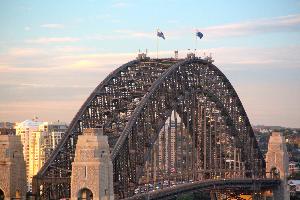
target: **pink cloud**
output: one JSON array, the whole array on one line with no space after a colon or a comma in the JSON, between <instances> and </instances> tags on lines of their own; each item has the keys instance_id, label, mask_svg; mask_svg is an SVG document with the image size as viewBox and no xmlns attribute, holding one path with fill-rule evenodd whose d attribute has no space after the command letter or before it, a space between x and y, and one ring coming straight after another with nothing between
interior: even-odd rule
<instances>
[{"instance_id":1,"label":"pink cloud","mask_svg":"<svg viewBox=\"0 0 300 200\"><path fill-rule=\"evenodd\" d=\"M272 18L255 20L246 22L235 23L215 26L198 28L203 32L204 32L206 37L211 39L225 37L242 36L249 35L255 33L278 32L286 31L299 30L300 28L300 16L299 14L297 15L292 15L276 17Z\"/></svg>"},{"instance_id":2,"label":"pink cloud","mask_svg":"<svg viewBox=\"0 0 300 200\"><path fill-rule=\"evenodd\" d=\"M43 49L37 48L12 48L8 50L8 54L9 56L22 57L28 57L41 55L45 53Z\"/></svg>"},{"instance_id":3,"label":"pink cloud","mask_svg":"<svg viewBox=\"0 0 300 200\"><path fill-rule=\"evenodd\" d=\"M28 43L39 44L59 43L68 43L80 41L80 39L79 38L71 37L46 37L42 38L39 38L25 41Z\"/></svg>"},{"instance_id":4,"label":"pink cloud","mask_svg":"<svg viewBox=\"0 0 300 200\"><path fill-rule=\"evenodd\" d=\"M42 24L41 27L44 28L56 29L60 29L64 28L64 25L62 24Z\"/></svg>"}]
</instances>

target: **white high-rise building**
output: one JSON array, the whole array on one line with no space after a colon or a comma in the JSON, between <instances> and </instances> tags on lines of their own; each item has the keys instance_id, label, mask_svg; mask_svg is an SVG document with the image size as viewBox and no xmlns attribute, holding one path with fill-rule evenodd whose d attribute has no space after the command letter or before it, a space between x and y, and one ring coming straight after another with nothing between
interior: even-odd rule
<instances>
[{"instance_id":1,"label":"white high-rise building","mask_svg":"<svg viewBox=\"0 0 300 200\"><path fill-rule=\"evenodd\" d=\"M39 125L43 124L41 122L30 120L26 120L24 121L16 124L15 128L16 130L16 135L20 135L21 136L21 140L23 147L23 152L24 158L26 165L26 172L27 186L27 190L31 191L31 187L32 179L29 178L32 177L32 173L33 169L32 162L35 156L35 151L34 146L35 148L36 133L39 129Z\"/></svg>"},{"instance_id":2,"label":"white high-rise building","mask_svg":"<svg viewBox=\"0 0 300 200\"><path fill-rule=\"evenodd\" d=\"M175 166L175 158L176 154L175 153L176 149L175 145L176 135L175 126L175 122L171 120L171 125L168 120L165 125L167 127L163 127L163 128L160 132L158 142L157 140L159 152L158 153L158 162L161 169L165 169L165 170L174 168ZM180 124L177 124L177 131L178 135L180 131L179 128Z\"/></svg>"},{"instance_id":3,"label":"white high-rise building","mask_svg":"<svg viewBox=\"0 0 300 200\"><path fill-rule=\"evenodd\" d=\"M24 122L18 123L15 125L16 131L16 135L20 135L23 146L23 152L26 165L27 186L28 191L32 191L32 179L34 175L36 175L39 170L43 165L49 157L53 150L56 146L62 137L68 126L64 123L58 122L51 123L45 122L40 122L32 120L25 120Z\"/></svg>"}]
</instances>

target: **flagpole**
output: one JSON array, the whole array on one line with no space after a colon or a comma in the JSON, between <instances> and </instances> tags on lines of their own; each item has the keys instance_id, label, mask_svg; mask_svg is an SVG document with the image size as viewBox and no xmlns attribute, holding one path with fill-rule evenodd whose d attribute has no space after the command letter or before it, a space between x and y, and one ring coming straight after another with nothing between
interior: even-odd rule
<instances>
[{"instance_id":1,"label":"flagpole","mask_svg":"<svg viewBox=\"0 0 300 200\"><path fill-rule=\"evenodd\" d=\"M157 61L158 59L158 52L159 44L159 40L157 34L159 29L156 30L157 46Z\"/></svg>"},{"instance_id":2,"label":"flagpole","mask_svg":"<svg viewBox=\"0 0 300 200\"><path fill-rule=\"evenodd\" d=\"M195 29L196 30L195 37L195 48L194 53L196 57L197 44L197 30Z\"/></svg>"}]
</instances>

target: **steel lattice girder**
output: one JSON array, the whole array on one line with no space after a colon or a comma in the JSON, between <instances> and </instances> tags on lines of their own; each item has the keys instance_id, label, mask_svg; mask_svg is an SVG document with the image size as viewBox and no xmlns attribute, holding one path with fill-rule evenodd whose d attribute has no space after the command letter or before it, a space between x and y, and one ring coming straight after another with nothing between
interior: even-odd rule
<instances>
[{"instance_id":1,"label":"steel lattice girder","mask_svg":"<svg viewBox=\"0 0 300 200\"><path fill-rule=\"evenodd\" d=\"M189 128L190 132L194 132L192 124L195 119L195 105L204 109L202 100L209 109L218 110L219 114L214 115L222 118L221 124L227 134L233 137L234 146L241 149L241 153L246 170L251 171L253 176L263 175L265 167L265 162L260 152L252 129L246 113L239 98L234 89L226 77L217 67L202 59L188 59L184 60L164 59L156 60L147 59L132 61L115 70L94 90L73 119L68 130L50 158L34 178L33 189L37 192L42 185L43 196L55 198L69 196L70 187L71 165L74 158L75 147L78 135L82 134L83 129L95 127L99 125L104 126L104 132L109 138L109 142L112 152L112 157L114 165L114 176L115 190L121 193L121 197L133 196L133 189L138 185L138 181L144 172L141 168L149 158L150 152L159 133L168 116L174 110L180 115L185 122L185 126ZM55 183L54 178L61 181Z\"/></svg>"}]
</instances>

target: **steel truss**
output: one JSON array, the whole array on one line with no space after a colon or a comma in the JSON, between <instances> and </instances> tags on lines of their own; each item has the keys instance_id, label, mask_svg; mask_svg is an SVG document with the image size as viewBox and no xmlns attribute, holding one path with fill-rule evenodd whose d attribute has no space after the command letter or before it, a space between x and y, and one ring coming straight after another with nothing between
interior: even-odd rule
<instances>
[{"instance_id":1,"label":"steel truss","mask_svg":"<svg viewBox=\"0 0 300 200\"><path fill-rule=\"evenodd\" d=\"M115 70L94 90L73 119L68 130L50 158L34 178L33 183L34 192L42 199L54 199L70 197L70 189L71 164L73 160L77 138L85 128L94 128L100 125L104 128L104 132L109 138L114 168L114 188L116 198L126 198L139 193L205 179L238 178L263 178L265 173L265 161L259 149L247 115L237 94L225 75L215 66L208 61L197 58L180 60L170 59L153 59L145 58L132 61Z\"/></svg>"}]
</instances>

